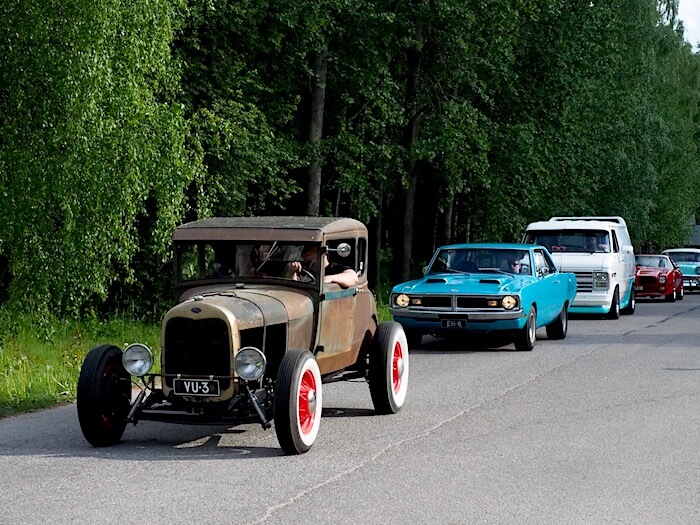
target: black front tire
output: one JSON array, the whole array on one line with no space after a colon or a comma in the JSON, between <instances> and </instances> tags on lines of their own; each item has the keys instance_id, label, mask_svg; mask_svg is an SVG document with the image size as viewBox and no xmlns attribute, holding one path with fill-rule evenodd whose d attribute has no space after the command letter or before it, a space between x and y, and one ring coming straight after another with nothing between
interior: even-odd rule
<instances>
[{"instance_id":1,"label":"black front tire","mask_svg":"<svg viewBox=\"0 0 700 525\"><path fill-rule=\"evenodd\" d=\"M677 300L681 301L684 297L684 289L682 284L677 293Z\"/></svg>"},{"instance_id":2,"label":"black front tire","mask_svg":"<svg viewBox=\"0 0 700 525\"><path fill-rule=\"evenodd\" d=\"M404 331L400 324L392 321L381 323L374 334L369 361L369 385L371 397L377 414L393 414L398 412L404 404L406 396L409 376L409 348Z\"/></svg>"},{"instance_id":3,"label":"black front tire","mask_svg":"<svg viewBox=\"0 0 700 525\"><path fill-rule=\"evenodd\" d=\"M620 316L619 293L619 289L615 288L610 309L606 316L608 319L617 320Z\"/></svg>"},{"instance_id":4,"label":"black front tire","mask_svg":"<svg viewBox=\"0 0 700 525\"><path fill-rule=\"evenodd\" d=\"M630 299L628 304L625 308L621 310L621 313L625 315L633 315L636 309L636 297L635 292L633 287L630 293Z\"/></svg>"},{"instance_id":5,"label":"black front tire","mask_svg":"<svg viewBox=\"0 0 700 525\"><path fill-rule=\"evenodd\" d=\"M568 331L568 304L565 303L562 307L559 315L555 321L546 326L546 332L549 339L556 340L565 339Z\"/></svg>"},{"instance_id":6,"label":"black front tire","mask_svg":"<svg viewBox=\"0 0 700 525\"><path fill-rule=\"evenodd\" d=\"M534 304L530 309L525 326L518 332L516 334L514 343L517 351L531 351L534 347L536 339L536 310Z\"/></svg>"},{"instance_id":7,"label":"black front tire","mask_svg":"<svg viewBox=\"0 0 700 525\"><path fill-rule=\"evenodd\" d=\"M92 349L87 355L80 372L77 388L77 410L80 427L86 440L95 447L111 446L120 442L126 426L131 402L131 377L122 365L122 352L118 347L111 345L102 345Z\"/></svg>"},{"instance_id":8,"label":"black front tire","mask_svg":"<svg viewBox=\"0 0 700 525\"><path fill-rule=\"evenodd\" d=\"M314 356L307 350L290 350L284 356L280 364L276 381L273 405L275 429L279 443L283 451L289 455L297 455L308 451L316 440L319 430L322 411L322 391L320 370Z\"/></svg>"}]
</instances>

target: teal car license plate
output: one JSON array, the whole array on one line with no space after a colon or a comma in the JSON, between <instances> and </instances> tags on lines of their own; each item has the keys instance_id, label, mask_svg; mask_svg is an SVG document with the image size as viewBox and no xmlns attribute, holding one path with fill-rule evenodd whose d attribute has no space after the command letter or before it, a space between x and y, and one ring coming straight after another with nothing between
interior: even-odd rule
<instances>
[{"instance_id":1,"label":"teal car license plate","mask_svg":"<svg viewBox=\"0 0 700 525\"><path fill-rule=\"evenodd\" d=\"M173 387L175 395L192 396L220 396L219 380L204 380L182 379L174 379Z\"/></svg>"},{"instance_id":2,"label":"teal car license plate","mask_svg":"<svg viewBox=\"0 0 700 525\"><path fill-rule=\"evenodd\" d=\"M442 319L441 322L443 328L464 329L467 327L467 319Z\"/></svg>"}]
</instances>

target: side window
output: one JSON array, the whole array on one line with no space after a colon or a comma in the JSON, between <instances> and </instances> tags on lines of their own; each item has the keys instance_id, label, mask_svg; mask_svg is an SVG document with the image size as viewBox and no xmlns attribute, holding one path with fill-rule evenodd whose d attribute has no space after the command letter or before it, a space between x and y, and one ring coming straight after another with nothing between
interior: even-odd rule
<instances>
[{"instance_id":1,"label":"side window","mask_svg":"<svg viewBox=\"0 0 700 525\"><path fill-rule=\"evenodd\" d=\"M359 273L362 266L363 270L365 265L364 260L366 256L366 240L362 239L359 241L364 241L364 245L362 249L362 255L360 255L359 244L357 239L351 238L329 242L328 260L329 262L352 268ZM341 256L336 250L338 246L343 243L348 244L351 248L349 255L345 257Z\"/></svg>"},{"instance_id":2,"label":"side window","mask_svg":"<svg viewBox=\"0 0 700 525\"><path fill-rule=\"evenodd\" d=\"M357 270L359 276L365 274L367 263L367 239L360 238L357 244L356 265L355 269Z\"/></svg>"},{"instance_id":3,"label":"side window","mask_svg":"<svg viewBox=\"0 0 700 525\"><path fill-rule=\"evenodd\" d=\"M535 262L537 275L544 275L551 274L556 272L556 268L552 260L541 250L535 250Z\"/></svg>"},{"instance_id":4,"label":"side window","mask_svg":"<svg viewBox=\"0 0 700 525\"><path fill-rule=\"evenodd\" d=\"M620 251L620 248L615 230L611 231L613 245L612 247L612 251L616 253Z\"/></svg>"}]
</instances>

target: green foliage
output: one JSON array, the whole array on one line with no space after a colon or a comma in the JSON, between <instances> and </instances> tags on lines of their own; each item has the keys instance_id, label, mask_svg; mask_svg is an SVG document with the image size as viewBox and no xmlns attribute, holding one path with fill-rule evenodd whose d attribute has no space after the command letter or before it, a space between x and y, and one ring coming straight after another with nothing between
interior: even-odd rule
<instances>
[{"instance_id":1,"label":"green foliage","mask_svg":"<svg viewBox=\"0 0 700 525\"><path fill-rule=\"evenodd\" d=\"M383 225L376 247L387 249L387 239L414 245L411 266L420 265L440 241L519 240L526 223L556 214L616 214L628 220L636 248L680 245L688 238L688 220L698 208L700 67L676 20L677 1L625 0L616 4L559 0L486 0L477 4L455 0L392 2L209 0L114 3L50 0L8 4L0 14L0 50L5 58L0 70L0 298L16 310L33 311L49 327L51 316L121 313L156 317L167 307L170 276L169 234L176 224L208 215L297 214L303 211L310 160L322 159L321 213L356 217ZM312 58L322 51L328 58L322 143L309 145ZM402 211L409 182L419 188L413 210L416 240L402 238ZM391 264L402 264L396 245Z\"/></svg>"},{"instance_id":2,"label":"green foliage","mask_svg":"<svg viewBox=\"0 0 700 525\"><path fill-rule=\"evenodd\" d=\"M42 323L42 329L38 333L35 320L13 314L2 308L0 315L0 417L53 405L59 402L74 400L80 368L88 350L100 344L111 343L123 349L129 344L137 341L148 345L155 355L159 356L160 325L140 322L121 318L116 318L108 322L101 322L93 319L80 322L55 320Z\"/></svg>"}]
</instances>

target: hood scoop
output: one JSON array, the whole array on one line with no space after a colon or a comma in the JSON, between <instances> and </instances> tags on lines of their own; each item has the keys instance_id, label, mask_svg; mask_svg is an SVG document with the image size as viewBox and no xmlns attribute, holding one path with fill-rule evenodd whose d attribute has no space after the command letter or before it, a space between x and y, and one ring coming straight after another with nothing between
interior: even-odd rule
<instances>
[{"instance_id":1,"label":"hood scoop","mask_svg":"<svg viewBox=\"0 0 700 525\"><path fill-rule=\"evenodd\" d=\"M424 282L429 283L445 283L448 281L444 278L429 278Z\"/></svg>"},{"instance_id":2,"label":"hood scoop","mask_svg":"<svg viewBox=\"0 0 700 525\"><path fill-rule=\"evenodd\" d=\"M479 283L488 284L495 284L500 285L501 283L501 281L497 279L493 279L485 278L486 279L481 279L480 278Z\"/></svg>"}]
</instances>

